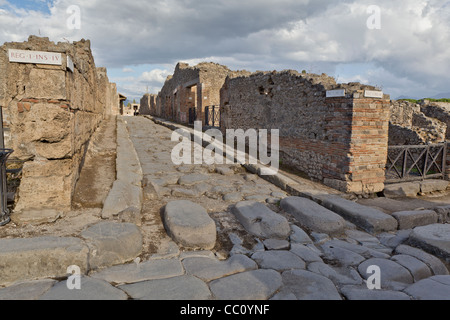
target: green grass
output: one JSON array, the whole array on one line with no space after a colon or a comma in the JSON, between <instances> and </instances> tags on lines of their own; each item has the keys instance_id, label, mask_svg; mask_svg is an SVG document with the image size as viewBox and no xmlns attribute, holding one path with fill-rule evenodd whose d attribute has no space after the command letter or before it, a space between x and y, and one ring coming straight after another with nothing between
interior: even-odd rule
<instances>
[{"instance_id":1,"label":"green grass","mask_svg":"<svg viewBox=\"0 0 450 320\"><path fill-rule=\"evenodd\" d=\"M431 102L443 102L450 103L450 98L438 99L434 99L427 98L418 100L414 99L401 99L398 101L407 101L413 103L419 103L424 100L427 100Z\"/></svg>"}]
</instances>

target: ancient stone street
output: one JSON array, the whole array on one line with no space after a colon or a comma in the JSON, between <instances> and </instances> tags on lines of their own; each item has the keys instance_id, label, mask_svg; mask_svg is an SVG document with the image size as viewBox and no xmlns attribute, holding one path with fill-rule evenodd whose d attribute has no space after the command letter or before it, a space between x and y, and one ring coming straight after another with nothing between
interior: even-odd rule
<instances>
[{"instance_id":1,"label":"ancient stone street","mask_svg":"<svg viewBox=\"0 0 450 320\"><path fill-rule=\"evenodd\" d=\"M147 117L119 117L117 121L117 174L96 221L88 221L85 227L68 237L52 238L0 239L0 299L63 300L124 300L129 299L164 300L381 300L450 299L449 250L449 225L437 222L437 211L424 210L419 218L409 218L410 214L400 213L391 215L373 207L364 206L349 200L336 191L297 177L292 185L299 191L294 195L248 171L242 165L173 165L171 152L178 142L171 141L172 130ZM67 268L71 265L78 265L82 273L80 290L67 288ZM371 266L377 266L381 273L381 290L369 290L367 285L373 282ZM278 179L287 179L281 171ZM39 267L30 266L37 260ZM430 220L421 217L436 216ZM172 123L173 129L181 127Z\"/></svg>"}]
</instances>

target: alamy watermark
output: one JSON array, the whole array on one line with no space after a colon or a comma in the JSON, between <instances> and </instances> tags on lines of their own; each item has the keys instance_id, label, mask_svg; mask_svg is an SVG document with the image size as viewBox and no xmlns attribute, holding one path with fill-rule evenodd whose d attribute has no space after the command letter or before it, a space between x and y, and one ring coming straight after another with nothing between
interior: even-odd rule
<instances>
[{"instance_id":1,"label":"alamy watermark","mask_svg":"<svg viewBox=\"0 0 450 320\"><path fill-rule=\"evenodd\" d=\"M268 149L268 130L265 129L261 130L250 129L244 132L244 129L230 129L226 130L226 144L224 144L224 137L221 131L217 129L211 129L203 133L201 120L194 123L194 139L193 143L191 133L183 129L179 129L173 132L171 141L175 142L179 142L172 150L171 157L173 164L177 165L188 164L205 164L209 165L218 164L235 164L236 162L240 164L251 164L256 165L259 163L265 166L271 165L269 167L262 167L260 175L274 175L278 173L279 167L279 130L270 130L270 152ZM203 141L210 144L204 148L202 147ZM247 158L246 149L248 149L248 163Z\"/></svg>"},{"instance_id":2,"label":"alamy watermark","mask_svg":"<svg viewBox=\"0 0 450 320\"><path fill-rule=\"evenodd\" d=\"M368 290L381 290L381 270L379 266L375 265L372 265L367 268L367 274L369 274L372 276L369 276L366 282Z\"/></svg>"},{"instance_id":3,"label":"alamy watermark","mask_svg":"<svg viewBox=\"0 0 450 320\"><path fill-rule=\"evenodd\" d=\"M66 13L71 16L69 16L66 21L67 28L70 30L80 30L81 28L81 10L79 6L75 5L72 5L67 8Z\"/></svg>"},{"instance_id":4,"label":"alamy watermark","mask_svg":"<svg viewBox=\"0 0 450 320\"><path fill-rule=\"evenodd\" d=\"M367 8L367 14L369 14L370 15L366 22L367 26L368 29L373 30L377 30L381 29L381 8L376 5L372 5Z\"/></svg>"},{"instance_id":5,"label":"alamy watermark","mask_svg":"<svg viewBox=\"0 0 450 320\"><path fill-rule=\"evenodd\" d=\"M67 267L67 273L72 275L67 278L66 285L69 290L81 290L81 270L79 266L74 265Z\"/></svg>"}]
</instances>

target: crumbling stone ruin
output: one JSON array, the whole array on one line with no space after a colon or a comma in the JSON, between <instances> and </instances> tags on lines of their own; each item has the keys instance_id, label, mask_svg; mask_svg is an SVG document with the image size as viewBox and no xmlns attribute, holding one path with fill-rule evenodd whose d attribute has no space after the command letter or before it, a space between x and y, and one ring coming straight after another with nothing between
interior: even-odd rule
<instances>
[{"instance_id":1,"label":"crumbling stone ruin","mask_svg":"<svg viewBox=\"0 0 450 320\"><path fill-rule=\"evenodd\" d=\"M196 111L197 119L202 120L204 125L204 117L205 107L210 106L219 106L220 102L220 89L223 85L226 78L249 74L247 71L233 71L224 66L214 63L208 63L204 62L192 67L185 63L178 63L175 69L173 76L169 76L166 81L157 98L155 115L167 119L174 120L180 123L189 123L189 109Z\"/></svg>"},{"instance_id":2,"label":"crumbling stone ruin","mask_svg":"<svg viewBox=\"0 0 450 320\"><path fill-rule=\"evenodd\" d=\"M390 108L391 118L390 117L389 145L417 145L433 143L441 143L446 141L450 136L450 132L447 133L450 122L450 104L440 103L431 103L428 101L424 101L420 104L407 101L400 100L398 101L392 101Z\"/></svg>"},{"instance_id":3,"label":"crumbling stone ruin","mask_svg":"<svg viewBox=\"0 0 450 320\"><path fill-rule=\"evenodd\" d=\"M139 111L140 115L155 115L156 113L156 101L157 95L153 94L146 94L141 98L140 103L140 107Z\"/></svg>"},{"instance_id":4,"label":"crumbling stone ruin","mask_svg":"<svg viewBox=\"0 0 450 320\"><path fill-rule=\"evenodd\" d=\"M70 208L73 194L90 137L105 117L119 113L119 96L116 89L116 85L109 82L105 68L96 68L88 39L72 43L54 43L45 38L30 36L27 42L19 43L6 43L0 47L0 105L4 114L5 146L15 150L11 158L24 162L21 181L15 211L17 212L34 208L52 208L65 209ZM24 63L9 62L10 49L56 53L56 59L62 59L55 64Z\"/></svg>"}]
</instances>

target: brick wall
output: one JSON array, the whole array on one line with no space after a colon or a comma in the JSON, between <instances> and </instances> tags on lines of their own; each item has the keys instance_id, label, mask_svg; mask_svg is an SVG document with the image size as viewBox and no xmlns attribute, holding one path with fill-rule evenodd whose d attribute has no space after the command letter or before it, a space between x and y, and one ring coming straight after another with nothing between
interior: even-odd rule
<instances>
[{"instance_id":1,"label":"brick wall","mask_svg":"<svg viewBox=\"0 0 450 320\"><path fill-rule=\"evenodd\" d=\"M0 104L4 112L9 133L6 143L7 147L15 149L11 158L24 161L21 184L18 193L18 201L16 205L16 211L26 210L32 208L51 208L70 209L72 196L86 149L91 136L105 116L117 114L119 109L118 96L115 85L109 83L105 69L96 69L89 42L84 40L72 43L54 43L45 38L31 36L27 42L19 43L6 43L0 47L0 61L2 77L0 79ZM8 49L14 49L62 53L62 65L50 65L8 62ZM74 72L67 69L67 55L74 61Z\"/></svg>"},{"instance_id":2,"label":"brick wall","mask_svg":"<svg viewBox=\"0 0 450 320\"><path fill-rule=\"evenodd\" d=\"M364 98L364 90L377 90L373 87L352 83L346 85L338 84L332 78L325 75L301 74L295 71L262 72L226 80L221 92L222 130L231 129L280 129L280 153L282 163L304 172L312 178L345 192L366 193L383 191L384 185L384 171L387 155L389 112L389 97L385 95L382 99L372 98ZM346 89L346 97L326 98L326 90Z\"/></svg>"}]
</instances>

